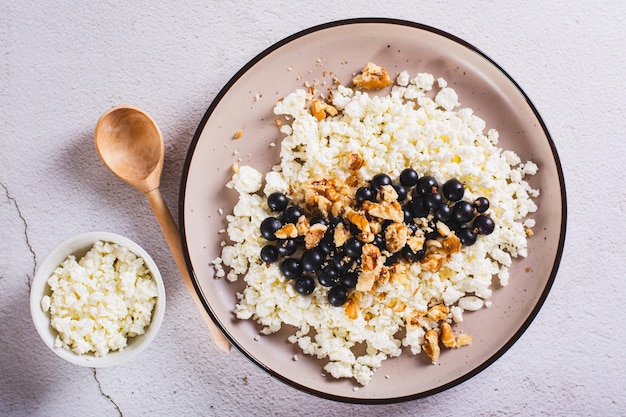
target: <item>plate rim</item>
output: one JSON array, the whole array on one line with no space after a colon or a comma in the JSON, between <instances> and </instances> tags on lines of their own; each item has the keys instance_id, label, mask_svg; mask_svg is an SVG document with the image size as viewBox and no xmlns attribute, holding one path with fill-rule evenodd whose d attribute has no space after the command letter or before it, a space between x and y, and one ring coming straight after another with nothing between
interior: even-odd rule
<instances>
[{"instance_id":1,"label":"plate rim","mask_svg":"<svg viewBox=\"0 0 626 417\"><path fill-rule=\"evenodd\" d=\"M178 204L178 214L181 242L186 266L191 277L194 288L198 295L202 292L190 258L185 229L185 196L190 167L198 141L207 123L217 106L237 81L260 61L274 51L304 36L323 30L341 26L360 24L383 24L405 26L426 31L447 38L477 54L491 64L511 83L524 99L540 125L547 139L555 164L560 187L561 207L561 224L559 230L559 238L555 258L546 284L541 294L527 318L509 340L498 350L481 364L449 382L432 389L405 396L382 398L362 398L333 395L307 387L274 371L253 357L229 335L228 331L223 327L204 297L199 297L204 308L229 341L250 361L269 374L287 385L312 395L333 401L357 404L392 404L424 398L450 389L472 378L490 366L507 352L521 337L530 326L543 306L549 294L557 274L564 250L567 221L567 202L564 175L557 149L544 121L528 96L520 86L505 70L486 54L472 44L450 33L428 25L403 19L378 17L362 17L330 21L301 30L276 42L256 55L234 74L213 99L197 127L186 155L181 175Z\"/></svg>"}]
</instances>

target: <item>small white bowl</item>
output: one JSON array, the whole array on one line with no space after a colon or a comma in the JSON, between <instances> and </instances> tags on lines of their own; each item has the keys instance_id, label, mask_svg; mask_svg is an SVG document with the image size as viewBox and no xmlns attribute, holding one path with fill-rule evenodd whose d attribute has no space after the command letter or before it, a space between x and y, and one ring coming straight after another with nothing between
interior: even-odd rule
<instances>
[{"instance_id":1,"label":"small white bowl","mask_svg":"<svg viewBox=\"0 0 626 417\"><path fill-rule=\"evenodd\" d=\"M155 263L148 253L132 240L116 234L104 232L91 232L78 235L68 239L55 248L38 267L31 286L30 297L30 306L32 318L39 334L46 345L60 357L74 364L89 367L107 367L121 364L136 356L147 347L157 334L163 320L165 309L165 289L161 275ZM54 347L58 332L50 325L50 315L42 309L41 302L43 297L52 293L47 281L55 269L70 255L74 255L77 261L89 251L97 241L116 243L127 248L136 255L142 258L157 284L158 292L156 303L153 310L151 323L144 334L129 339L128 344L123 350L111 351L104 356L98 357L91 353L79 355L67 349Z\"/></svg>"}]
</instances>

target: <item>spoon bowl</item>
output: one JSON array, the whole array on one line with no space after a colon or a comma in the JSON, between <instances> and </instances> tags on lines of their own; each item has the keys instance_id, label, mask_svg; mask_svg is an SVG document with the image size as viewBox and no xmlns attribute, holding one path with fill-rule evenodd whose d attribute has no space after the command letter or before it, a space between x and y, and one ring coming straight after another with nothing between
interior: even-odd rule
<instances>
[{"instance_id":1,"label":"spoon bowl","mask_svg":"<svg viewBox=\"0 0 626 417\"><path fill-rule=\"evenodd\" d=\"M159 187L164 158L164 146L161 132L152 118L147 114L139 109L129 106L118 106L103 114L96 125L95 138L96 149L100 157L108 168L127 183L145 193Z\"/></svg>"},{"instance_id":2,"label":"spoon bowl","mask_svg":"<svg viewBox=\"0 0 626 417\"><path fill-rule=\"evenodd\" d=\"M96 125L94 139L96 149L104 164L121 179L146 195L175 261L186 285L201 312L217 346L226 352L230 351L230 344L217 327L201 302L192 282L185 262L177 226L161 195L159 188L164 159L164 148L163 139L156 123L148 114L132 106L119 106L111 109L102 115Z\"/></svg>"}]
</instances>

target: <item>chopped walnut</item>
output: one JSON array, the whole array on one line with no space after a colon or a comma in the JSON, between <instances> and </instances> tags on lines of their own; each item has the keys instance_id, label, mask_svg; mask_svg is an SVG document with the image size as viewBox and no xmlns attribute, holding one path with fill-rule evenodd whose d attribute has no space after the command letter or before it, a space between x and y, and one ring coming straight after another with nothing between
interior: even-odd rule
<instances>
[{"instance_id":1,"label":"chopped walnut","mask_svg":"<svg viewBox=\"0 0 626 417\"><path fill-rule=\"evenodd\" d=\"M330 213L335 217L339 215L343 209L346 200L348 200L350 193L350 188L344 182L339 179L335 178L330 179L326 178L314 179L303 186L305 193L305 203L311 206L317 207L323 216L328 217Z\"/></svg>"},{"instance_id":2,"label":"chopped walnut","mask_svg":"<svg viewBox=\"0 0 626 417\"><path fill-rule=\"evenodd\" d=\"M374 217L380 218L386 220L391 220L395 222L402 222L404 218L402 207L397 201L383 201L379 203L364 204L364 209L367 205L367 213Z\"/></svg>"},{"instance_id":3,"label":"chopped walnut","mask_svg":"<svg viewBox=\"0 0 626 417\"><path fill-rule=\"evenodd\" d=\"M303 216L300 216L296 224L296 228L299 236L305 236L309 230L310 226L309 222L305 215L301 215Z\"/></svg>"},{"instance_id":4,"label":"chopped walnut","mask_svg":"<svg viewBox=\"0 0 626 417\"><path fill-rule=\"evenodd\" d=\"M398 195L396 191L393 186L389 185L386 185L382 186L379 192L380 200L387 202L390 202L397 201L398 197Z\"/></svg>"},{"instance_id":5,"label":"chopped walnut","mask_svg":"<svg viewBox=\"0 0 626 417\"><path fill-rule=\"evenodd\" d=\"M448 226L444 223L440 221L437 221L436 226L438 232L441 236L446 237L452 235L452 233Z\"/></svg>"},{"instance_id":6,"label":"chopped walnut","mask_svg":"<svg viewBox=\"0 0 626 417\"><path fill-rule=\"evenodd\" d=\"M456 347L460 347L469 345L471 344L473 339L471 335L463 333L461 335L460 333L456 339Z\"/></svg>"},{"instance_id":7,"label":"chopped walnut","mask_svg":"<svg viewBox=\"0 0 626 417\"><path fill-rule=\"evenodd\" d=\"M399 300L397 300L389 307L392 308L394 312L399 313L400 313L405 311L407 306L406 303L403 302Z\"/></svg>"},{"instance_id":8,"label":"chopped walnut","mask_svg":"<svg viewBox=\"0 0 626 417\"><path fill-rule=\"evenodd\" d=\"M409 229L407 225L402 222L394 222L386 228L385 233L385 238L386 246L389 251L393 253L400 251L406 245L409 233Z\"/></svg>"},{"instance_id":9,"label":"chopped walnut","mask_svg":"<svg viewBox=\"0 0 626 417\"><path fill-rule=\"evenodd\" d=\"M425 353L431 360L434 364L438 361L440 354L440 348L438 342L439 336L437 331L433 329L427 331L424 337L424 341L423 348Z\"/></svg>"},{"instance_id":10,"label":"chopped walnut","mask_svg":"<svg viewBox=\"0 0 626 417\"><path fill-rule=\"evenodd\" d=\"M322 195L320 195L313 190L305 190L305 203L311 206L317 207L323 216L327 217L332 207L332 203L329 199Z\"/></svg>"},{"instance_id":11,"label":"chopped walnut","mask_svg":"<svg viewBox=\"0 0 626 417\"><path fill-rule=\"evenodd\" d=\"M355 171L361 168L365 165L365 161L361 154L357 152L351 152L348 156L348 167L350 170Z\"/></svg>"},{"instance_id":12,"label":"chopped walnut","mask_svg":"<svg viewBox=\"0 0 626 417\"><path fill-rule=\"evenodd\" d=\"M389 86L392 82L391 78L388 73L387 70L369 61L363 69L362 72L353 77L352 81L354 85L366 89L380 89Z\"/></svg>"},{"instance_id":13,"label":"chopped walnut","mask_svg":"<svg viewBox=\"0 0 626 417\"><path fill-rule=\"evenodd\" d=\"M353 210L349 210L346 214L348 221L355 225L360 231L365 232L371 232L370 226L368 221L366 217L359 213Z\"/></svg>"},{"instance_id":14,"label":"chopped walnut","mask_svg":"<svg viewBox=\"0 0 626 417\"><path fill-rule=\"evenodd\" d=\"M443 248L443 244L439 241L435 239L428 239L430 240L426 240L425 245L427 250L430 250L431 253L436 252L442 252L439 250Z\"/></svg>"},{"instance_id":15,"label":"chopped walnut","mask_svg":"<svg viewBox=\"0 0 626 417\"><path fill-rule=\"evenodd\" d=\"M319 121L323 120L327 115L334 116L338 114L338 110L333 106L328 104L323 101L316 99L312 99L311 104L311 112L314 117Z\"/></svg>"},{"instance_id":16,"label":"chopped walnut","mask_svg":"<svg viewBox=\"0 0 626 417\"><path fill-rule=\"evenodd\" d=\"M334 235L333 234L334 242L336 247L340 247L351 237L349 229L346 228L342 222L339 222L335 228Z\"/></svg>"},{"instance_id":17,"label":"chopped walnut","mask_svg":"<svg viewBox=\"0 0 626 417\"><path fill-rule=\"evenodd\" d=\"M305 235L305 245L306 249L310 249L318 245L318 244L324 235L327 229L327 226L319 223L310 226Z\"/></svg>"},{"instance_id":18,"label":"chopped walnut","mask_svg":"<svg viewBox=\"0 0 626 417\"><path fill-rule=\"evenodd\" d=\"M456 347L456 341L450 324L444 321L440 324L441 334L441 342L445 347L452 348Z\"/></svg>"},{"instance_id":19,"label":"chopped walnut","mask_svg":"<svg viewBox=\"0 0 626 417\"><path fill-rule=\"evenodd\" d=\"M385 267L382 267L376 279L376 281L379 285L383 285L389 281L391 275L389 269Z\"/></svg>"},{"instance_id":20,"label":"chopped walnut","mask_svg":"<svg viewBox=\"0 0 626 417\"><path fill-rule=\"evenodd\" d=\"M408 274L409 264L405 263L396 263L389 267L388 268L390 274L390 278L392 282L396 283L400 283L404 282L408 278Z\"/></svg>"},{"instance_id":21,"label":"chopped walnut","mask_svg":"<svg viewBox=\"0 0 626 417\"><path fill-rule=\"evenodd\" d=\"M414 231L413 230L411 235L407 239L407 244L413 252L416 252L423 249L425 244L425 239L423 231L420 229L418 229Z\"/></svg>"},{"instance_id":22,"label":"chopped walnut","mask_svg":"<svg viewBox=\"0 0 626 417\"><path fill-rule=\"evenodd\" d=\"M334 202L333 202L331 206L330 211L333 217L338 217L343 211L345 206L343 201L339 200Z\"/></svg>"},{"instance_id":23,"label":"chopped walnut","mask_svg":"<svg viewBox=\"0 0 626 417\"><path fill-rule=\"evenodd\" d=\"M351 319L356 319L358 316L358 308L357 304L353 299L349 299L346 304L345 310L344 310L347 317Z\"/></svg>"},{"instance_id":24,"label":"chopped walnut","mask_svg":"<svg viewBox=\"0 0 626 417\"><path fill-rule=\"evenodd\" d=\"M368 242L367 244L363 245L361 259L361 270L356 287L357 291L361 291L366 292L372 289L374 283L383 267L382 255L378 247Z\"/></svg>"},{"instance_id":25,"label":"chopped walnut","mask_svg":"<svg viewBox=\"0 0 626 417\"><path fill-rule=\"evenodd\" d=\"M366 231L358 234L358 239L365 243L370 243L374 241L375 239L375 234L370 231Z\"/></svg>"},{"instance_id":26,"label":"chopped walnut","mask_svg":"<svg viewBox=\"0 0 626 417\"><path fill-rule=\"evenodd\" d=\"M429 309L426 315L436 321L441 321L447 319L449 312L449 308L443 304L438 304Z\"/></svg>"},{"instance_id":27,"label":"chopped walnut","mask_svg":"<svg viewBox=\"0 0 626 417\"><path fill-rule=\"evenodd\" d=\"M450 254L459 252L461 249L461 243L459 239L456 235L452 234L447 236L442 240L442 245L445 250Z\"/></svg>"},{"instance_id":28,"label":"chopped walnut","mask_svg":"<svg viewBox=\"0 0 626 417\"><path fill-rule=\"evenodd\" d=\"M288 223L282 227L277 231L274 233L276 237L280 239L295 238L298 236L298 231L295 225L291 223Z\"/></svg>"},{"instance_id":29,"label":"chopped walnut","mask_svg":"<svg viewBox=\"0 0 626 417\"><path fill-rule=\"evenodd\" d=\"M435 252L426 255L420 262L422 270L433 272L439 271L443 265L444 261L444 256L439 253Z\"/></svg>"}]
</instances>

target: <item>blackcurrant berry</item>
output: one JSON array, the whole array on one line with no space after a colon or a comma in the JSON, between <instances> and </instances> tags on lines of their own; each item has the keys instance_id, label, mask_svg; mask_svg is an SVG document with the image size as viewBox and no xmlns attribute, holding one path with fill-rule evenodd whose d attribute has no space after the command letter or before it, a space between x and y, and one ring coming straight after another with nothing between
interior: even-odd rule
<instances>
[{"instance_id":1,"label":"blackcurrant berry","mask_svg":"<svg viewBox=\"0 0 626 417\"><path fill-rule=\"evenodd\" d=\"M361 255L362 251L363 242L356 238L352 237L345 242L343 246L343 250L346 255L354 258Z\"/></svg>"},{"instance_id":2,"label":"blackcurrant berry","mask_svg":"<svg viewBox=\"0 0 626 417\"><path fill-rule=\"evenodd\" d=\"M320 270L324 262L326 255L320 248L316 247L304 251L301 258L301 262L303 270L309 272L314 272Z\"/></svg>"},{"instance_id":3,"label":"blackcurrant berry","mask_svg":"<svg viewBox=\"0 0 626 417\"><path fill-rule=\"evenodd\" d=\"M415 197L410 201L409 206L412 218L418 218L425 217L429 214L430 210L425 201L423 197Z\"/></svg>"},{"instance_id":4,"label":"blackcurrant berry","mask_svg":"<svg viewBox=\"0 0 626 417\"><path fill-rule=\"evenodd\" d=\"M318 274L318 282L323 286L327 287L331 287L337 283L338 277L338 273L337 269L333 266L327 264Z\"/></svg>"},{"instance_id":5,"label":"blackcurrant berry","mask_svg":"<svg viewBox=\"0 0 626 417\"><path fill-rule=\"evenodd\" d=\"M426 205L431 209L436 209L442 205L443 203L443 198L440 193L434 192L436 193L431 193L425 194L425 197L424 197Z\"/></svg>"},{"instance_id":6,"label":"blackcurrant berry","mask_svg":"<svg viewBox=\"0 0 626 417\"><path fill-rule=\"evenodd\" d=\"M267 245L262 248L260 253L260 257L262 261L267 263L271 263L275 262L278 258L279 254L278 248L276 246L272 245Z\"/></svg>"},{"instance_id":7,"label":"blackcurrant berry","mask_svg":"<svg viewBox=\"0 0 626 417\"><path fill-rule=\"evenodd\" d=\"M472 220L474 216L475 211L471 203L462 200L457 202L453 207L452 219L461 224L466 223Z\"/></svg>"},{"instance_id":8,"label":"blackcurrant berry","mask_svg":"<svg viewBox=\"0 0 626 417\"><path fill-rule=\"evenodd\" d=\"M416 185L419 178L418 174L417 173L414 169L410 168L405 168L400 174L400 178L399 176L400 182L401 184L407 187L412 187Z\"/></svg>"},{"instance_id":9,"label":"blackcurrant berry","mask_svg":"<svg viewBox=\"0 0 626 417\"><path fill-rule=\"evenodd\" d=\"M465 190L464 185L457 179L451 179L446 181L443 185L442 189L443 195L446 199L452 202L460 201L463 197Z\"/></svg>"},{"instance_id":10,"label":"blackcurrant berry","mask_svg":"<svg viewBox=\"0 0 626 417\"><path fill-rule=\"evenodd\" d=\"M418 195L423 195L437 191L438 184L434 177L430 176L424 176L418 179L416 186L415 191Z\"/></svg>"},{"instance_id":11,"label":"blackcurrant berry","mask_svg":"<svg viewBox=\"0 0 626 417\"><path fill-rule=\"evenodd\" d=\"M282 215L282 218L283 222L296 224L298 220L303 214L302 210L299 207L295 206L291 206L287 208L286 208Z\"/></svg>"},{"instance_id":12,"label":"blackcurrant berry","mask_svg":"<svg viewBox=\"0 0 626 417\"><path fill-rule=\"evenodd\" d=\"M331 231L327 231L320 241L317 247L321 250L326 254L330 254L335 248L334 237L332 232Z\"/></svg>"},{"instance_id":13,"label":"blackcurrant berry","mask_svg":"<svg viewBox=\"0 0 626 417\"><path fill-rule=\"evenodd\" d=\"M314 291L315 287L315 281L312 277L305 275L298 277L295 283L295 290L300 294L305 295L309 295Z\"/></svg>"},{"instance_id":14,"label":"blackcurrant berry","mask_svg":"<svg viewBox=\"0 0 626 417\"><path fill-rule=\"evenodd\" d=\"M474 219L473 226L476 230L478 234L484 235L488 235L492 233L495 228L495 224L492 218L486 215L479 215Z\"/></svg>"},{"instance_id":15,"label":"blackcurrant berry","mask_svg":"<svg viewBox=\"0 0 626 417\"><path fill-rule=\"evenodd\" d=\"M365 201L373 201L375 198L375 192L369 187L362 187L358 188L355 194L356 203L361 204Z\"/></svg>"},{"instance_id":16,"label":"blackcurrant berry","mask_svg":"<svg viewBox=\"0 0 626 417\"><path fill-rule=\"evenodd\" d=\"M485 197L479 197L474 201L473 206L478 213L482 213L486 212L489 208L490 204L489 200Z\"/></svg>"},{"instance_id":17,"label":"blackcurrant berry","mask_svg":"<svg viewBox=\"0 0 626 417\"><path fill-rule=\"evenodd\" d=\"M358 281L358 274L355 272L347 272L347 273L340 275L338 281L343 285L348 288L355 288Z\"/></svg>"},{"instance_id":18,"label":"blackcurrant berry","mask_svg":"<svg viewBox=\"0 0 626 417\"><path fill-rule=\"evenodd\" d=\"M381 173L382 174L377 174L371 179L370 184L373 190L378 191L382 186L387 185L391 185L392 181L389 175Z\"/></svg>"},{"instance_id":19,"label":"blackcurrant berry","mask_svg":"<svg viewBox=\"0 0 626 417\"><path fill-rule=\"evenodd\" d=\"M355 260L351 257L346 255L344 251L338 251L333 255L332 262L338 273L347 271L352 265Z\"/></svg>"},{"instance_id":20,"label":"blackcurrant berry","mask_svg":"<svg viewBox=\"0 0 626 417\"><path fill-rule=\"evenodd\" d=\"M293 258L284 259L280 265L280 271L286 278L291 279L297 278L301 276L303 271L301 263L297 259Z\"/></svg>"},{"instance_id":21,"label":"blackcurrant berry","mask_svg":"<svg viewBox=\"0 0 626 417\"><path fill-rule=\"evenodd\" d=\"M277 248L279 253L284 256L289 256L295 253L298 247L297 239L293 239L278 239L276 243Z\"/></svg>"},{"instance_id":22,"label":"blackcurrant berry","mask_svg":"<svg viewBox=\"0 0 626 417\"><path fill-rule=\"evenodd\" d=\"M473 245L476 241L477 239L477 235L470 228L466 227L462 227L457 231L455 232L460 241L463 246L469 246Z\"/></svg>"},{"instance_id":23,"label":"blackcurrant berry","mask_svg":"<svg viewBox=\"0 0 626 417\"><path fill-rule=\"evenodd\" d=\"M444 223L449 220L452 214L453 208L446 204L443 204L437 208L434 212L434 219L440 221L444 222Z\"/></svg>"},{"instance_id":24,"label":"blackcurrant berry","mask_svg":"<svg viewBox=\"0 0 626 417\"><path fill-rule=\"evenodd\" d=\"M321 216L318 216L311 218L309 222L310 225L319 224L328 225L328 221Z\"/></svg>"},{"instance_id":25,"label":"blackcurrant berry","mask_svg":"<svg viewBox=\"0 0 626 417\"><path fill-rule=\"evenodd\" d=\"M260 227L260 232L262 237L270 241L276 240L275 232L282 228L284 224L282 221L274 217L268 217L262 221Z\"/></svg>"},{"instance_id":26,"label":"blackcurrant berry","mask_svg":"<svg viewBox=\"0 0 626 417\"><path fill-rule=\"evenodd\" d=\"M407 200L406 199L408 195L408 191L406 187L402 185L394 185L394 188L398 196L397 199L398 202L403 202L401 201Z\"/></svg>"},{"instance_id":27,"label":"blackcurrant berry","mask_svg":"<svg viewBox=\"0 0 626 417\"><path fill-rule=\"evenodd\" d=\"M347 288L343 285L339 284L330 289L328 293L328 299L329 303L333 306L338 307L342 306L347 300L348 292Z\"/></svg>"},{"instance_id":28,"label":"blackcurrant berry","mask_svg":"<svg viewBox=\"0 0 626 417\"><path fill-rule=\"evenodd\" d=\"M282 211L286 209L288 204L288 199L286 195L280 192L274 192L268 196L267 202L269 207L272 211Z\"/></svg>"}]
</instances>

